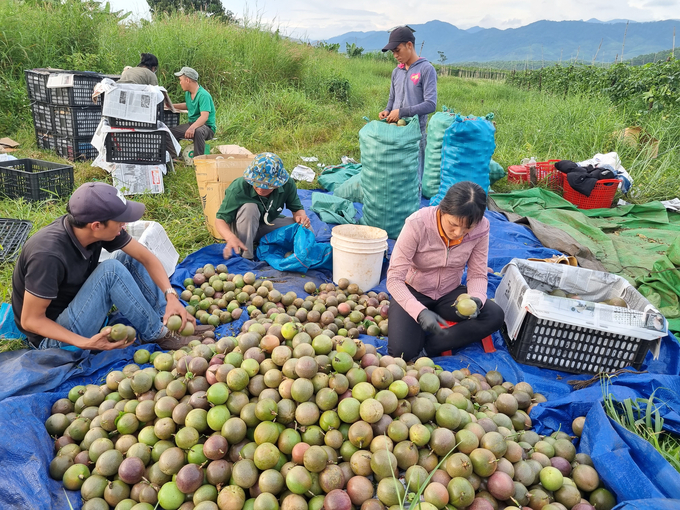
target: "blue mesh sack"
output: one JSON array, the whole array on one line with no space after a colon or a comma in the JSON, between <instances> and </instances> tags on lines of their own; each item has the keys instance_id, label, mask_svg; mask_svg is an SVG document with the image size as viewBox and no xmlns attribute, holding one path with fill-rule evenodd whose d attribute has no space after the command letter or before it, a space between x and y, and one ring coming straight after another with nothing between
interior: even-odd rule
<instances>
[{"instance_id":1,"label":"blue mesh sack","mask_svg":"<svg viewBox=\"0 0 680 510\"><path fill-rule=\"evenodd\" d=\"M453 110L443 106L442 111L436 113L430 118L427 128L427 142L425 150L425 156L423 180L422 185L422 194L424 198L431 198L437 194L440 186L441 160L442 145L445 131L454 121L456 116Z\"/></svg>"},{"instance_id":2,"label":"blue mesh sack","mask_svg":"<svg viewBox=\"0 0 680 510\"><path fill-rule=\"evenodd\" d=\"M463 181L471 181L480 185L487 194L490 183L489 176L491 159L495 149L495 128L491 122L492 114L484 118L471 116L467 117L456 115L454 122L446 129L442 146L441 169L441 180L439 191L436 196L432 198L430 205L436 205L440 203L447 191L453 184Z\"/></svg>"}]
</instances>

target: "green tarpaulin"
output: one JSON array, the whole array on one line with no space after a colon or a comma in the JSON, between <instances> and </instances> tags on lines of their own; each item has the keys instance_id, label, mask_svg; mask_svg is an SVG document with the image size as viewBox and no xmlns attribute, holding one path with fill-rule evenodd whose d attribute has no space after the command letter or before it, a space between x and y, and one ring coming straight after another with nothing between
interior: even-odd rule
<instances>
[{"instance_id":1,"label":"green tarpaulin","mask_svg":"<svg viewBox=\"0 0 680 510\"><path fill-rule=\"evenodd\" d=\"M312 192L312 204L311 209L318 214L321 220L327 223L344 224L355 224L356 210L352 202L336 196L324 193Z\"/></svg>"},{"instance_id":2,"label":"green tarpaulin","mask_svg":"<svg viewBox=\"0 0 680 510\"><path fill-rule=\"evenodd\" d=\"M516 192L491 195L499 209L531 218L566 232L579 243L587 247L609 272L620 275L635 285L662 311L669 321L674 332L680 331L680 311L678 305L680 290L680 214L667 211L659 201L638 205L629 205L608 209L581 210L554 193L540 188L533 188Z\"/></svg>"},{"instance_id":3,"label":"green tarpaulin","mask_svg":"<svg viewBox=\"0 0 680 510\"><path fill-rule=\"evenodd\" d=\"M357 175L360 173L362 165L358 162L353 164L346 164L329 167L328 166L318 178L319 184L329 191L333 192L335 187L345 182L353 176Z\"/></svg>"}]
</instances>

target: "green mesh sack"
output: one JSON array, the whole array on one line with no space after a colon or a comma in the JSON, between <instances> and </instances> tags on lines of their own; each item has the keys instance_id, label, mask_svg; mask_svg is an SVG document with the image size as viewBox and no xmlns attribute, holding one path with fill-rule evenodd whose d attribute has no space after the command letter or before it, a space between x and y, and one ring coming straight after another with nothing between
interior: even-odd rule
<instances>
[{"instance_id":1,"label":"green mesh sack","mask_svg":"<svg viewBox=\"0 0 680 510\"><path fill-rule=\"evenodd\" d=\"M407 126L391 125L384 121L371 121L360 130L359 134L362 164L361 177L361 185L363 197L363 211L362 224L384 229L390 239L396 239L404 225L406 218L419 209L420 200L418 172L419 154L419 146L421 135L418 117L405 118Z\"/></svg>"},{"instance_id":2,"label":"green mesh sack","mask_svg":"<svg viewBox=\"0 0 680 510\"><path fill-rule=\"evenodd\" d=\"M490 163L490 167L489 176L490 186L499 180L505 177L506 173L503 167L492 159Z\"/></svg>"},{"instance_id":3,"label":"green mesh sack","mask_svg":"<svg viewBox=\"0 0 680 510\"><path fill-rule=\"evenodd\" d=\"M427 130L427 142L425 150L425 158L422 188L422 194L424 198L430 198L434 196L438 193L440 184L441 164L441 152L443 141L445 131L455 119L455 114L453 110L443 106L442 111L434 114L429 120Z\"/></svg>"},{"instance_id":4,"label":"green mesh sack","mask_svg":"<svg viewBox=\"0 0 680 510\"><path fill-rule=\"evenodd\" d=\"M351 201L349 202L363 203L363 195L361 185L361 174L359 173L342 183L335 186L333 193L335 196Z\"/></svg>"}]
</instances>

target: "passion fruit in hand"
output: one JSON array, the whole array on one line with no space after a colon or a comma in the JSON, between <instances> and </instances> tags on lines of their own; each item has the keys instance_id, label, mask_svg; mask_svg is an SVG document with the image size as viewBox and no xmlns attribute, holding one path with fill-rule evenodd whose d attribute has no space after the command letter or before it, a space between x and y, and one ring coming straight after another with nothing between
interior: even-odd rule
<instances>
[{"instance_id":1,"label":"passion fruit in hand","mask_svg":"<svg viewBox=\"0 0 680 510\"><path fill-rule=\"evenodd\" d=\"M167 326L170 331L176 332L180 330L182 323L182 318L178 315L173 315L169 317L167 322Z\"/></svg>"},{"instance_id":2,"label":"passion fruit in hand","mask_svg":"<svg viewBox=\"0 0 680 510\"><path fill-rule=\"evenodd\" d=\"M128 333L126 325L122 324L116 324L112 326L108 336L110 342L118 342L127 339Z\"/></svg>"},{"instance_id":3,"label":"passion fruit in hand","mask_svg":"<svg viewBox=\"0 0 680 510\"><path fill-rule=\"evenodd\" d=\"M478 307L474 300L470 298L465 298L463 299L459 299L455 304L458 314L462 316L467 317L474 315L477 311Z\"/></svg>"}]
</instances>

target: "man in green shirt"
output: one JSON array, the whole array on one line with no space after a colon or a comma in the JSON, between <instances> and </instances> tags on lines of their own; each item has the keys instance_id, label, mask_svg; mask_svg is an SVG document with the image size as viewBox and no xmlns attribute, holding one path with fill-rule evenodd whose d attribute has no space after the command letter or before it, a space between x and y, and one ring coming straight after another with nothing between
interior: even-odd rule
<instances>
[{"instance_id":1,"label":"man in green shirt","mask_svg":"<svg viewBox=\"0 0 680 510\"><path fill-rule=\"evenodd\" d=\"M215 107L211 94L198 84L198 72L189 67L184 67L174 75L179 77L180 86L185 92L185 102L174 104L174 108L178 110L187 110L189 122L170 128L171 132L176 139L194 139L194 155L203 155L205 151L205 141L213 138L216 130ZM177 157L172 142L168 141L167 148L173 158Z\"/></svg>"},{"instance_id":2,"label":"man in green shirt","mask_svg":"<svg viewBox=\"0 0 680 510\"><path fill-rule=\"evenodd\" d=\"M215 227L226 243L223 254L225 259L231 257L233 253L242 253L243 258L252 259L254 255L254 243L273 230L295 223L301 224L304 228L309 228L310 222L299 199L295 182L290 177L278 155L268 152L257 155L242 176L233 181L226 190L224 199L216 215ZM284 217L280 215L284 207L293 212L293 217Z\"/></svg>"}]
</instances>

